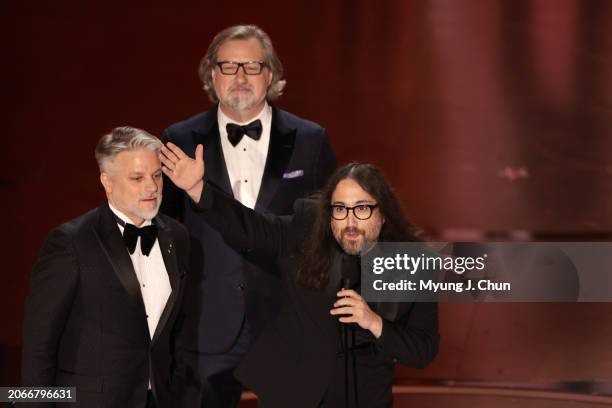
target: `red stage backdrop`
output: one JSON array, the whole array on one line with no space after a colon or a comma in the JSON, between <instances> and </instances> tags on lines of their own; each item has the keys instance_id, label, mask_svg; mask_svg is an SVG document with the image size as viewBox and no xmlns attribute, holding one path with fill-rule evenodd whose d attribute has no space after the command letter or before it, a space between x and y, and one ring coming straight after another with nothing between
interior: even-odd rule
<instances>
[{"instance_id":1,"label":"red stage backdrop","mask_svg":"<svg viewBox=\"0 0 612 408\"><path fill-rule=\"evenodd\" d=\"M511 1L338 1L314 0L301 2L251 1L174 3L128 2L5 2L0 6L2 101L4 139L0 169L3 214L2 279L0 302L0 386L17 382L21 323L31 267L49 229L98 205L104 199L92 150L100 136L119 124L140 127L158 135L168 125L210 107L195 71L214 33L232 24L255 23L270 33L285 68L288 85L277 105L326 126L340 162L371 161L384 169L413 220L437 238L514 239L517 229L529 238L602 239L612 230L612 2L571 0ZM435 364L423 371L400 369L398 378L463 379L506 381L611 379L612 373L612 306L605 304L443 305L441 309L442 348Z\"/></svg>"}]
</instances>

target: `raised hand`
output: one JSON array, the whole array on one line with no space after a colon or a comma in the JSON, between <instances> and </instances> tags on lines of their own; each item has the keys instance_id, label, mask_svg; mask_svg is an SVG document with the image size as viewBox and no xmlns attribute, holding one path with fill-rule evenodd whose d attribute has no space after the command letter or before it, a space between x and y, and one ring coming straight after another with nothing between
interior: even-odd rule
<instances>
[{"instance_id":1,"label":"raised hand","mask_svg":"<svg viewBox=\"0 0 612 408\"><path fill-rule=\"evenodd\" d=\"M179 147L168 141L167 146L162 146L159 156L160 160L163 164L162 169L163 173L178 187L182 189L196 202L199 200L203 187L203 179L205 168L205 164L203 158L203 145L197 145L195 153L195 158L191 158L184 153Z\"/></svg>"}]
</instances>

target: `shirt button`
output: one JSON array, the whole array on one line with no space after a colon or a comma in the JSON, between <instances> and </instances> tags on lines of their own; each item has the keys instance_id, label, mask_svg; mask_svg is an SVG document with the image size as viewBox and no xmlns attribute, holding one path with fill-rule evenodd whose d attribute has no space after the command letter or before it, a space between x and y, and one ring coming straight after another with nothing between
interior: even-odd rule
<instances>
[{"instance_id":1,"label":"shirt button","mask_svg":"<svg viewBox=\"0 0 612 408\"><path fill-rule=\"evenodd\" d=\"M244 291L245 285L241 283L241 284L238 285L238 289L241 291Z\"/></svg>"}]
</instances>

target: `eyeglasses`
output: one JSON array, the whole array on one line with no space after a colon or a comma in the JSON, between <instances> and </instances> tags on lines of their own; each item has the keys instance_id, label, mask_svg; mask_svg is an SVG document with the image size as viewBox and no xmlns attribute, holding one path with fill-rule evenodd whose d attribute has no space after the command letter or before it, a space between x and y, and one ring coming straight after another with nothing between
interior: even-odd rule
<instances>
[{"instance_id":1,"label":"eyeglasses","mask_svg":"<svg viewBox=\"0 0 612 408\"><path fill-rule=\"evenodd\" d=\"M343 220L347 218L350 210L356 218L360 220L365 220L369 219L372 215L374 209L378 207L378 204L362 204L351 207L349 207L342 205L330 205L331 213L331 217L336 220Z\"/></svg>"},{"instance_id":2,"label":"eyeglasses","mask_svg":"<svg viewBox=\"0 0 612 408\"><path fill-rule=\"evenodd\" d=\"M226 61L220 61L215 64L219 67L221 73L224 75L236 75L240 67L242 67L243 71L246 75L260 75L265 65L264 61L248 61L244 62Z\"/></svg>"}]
</instances>

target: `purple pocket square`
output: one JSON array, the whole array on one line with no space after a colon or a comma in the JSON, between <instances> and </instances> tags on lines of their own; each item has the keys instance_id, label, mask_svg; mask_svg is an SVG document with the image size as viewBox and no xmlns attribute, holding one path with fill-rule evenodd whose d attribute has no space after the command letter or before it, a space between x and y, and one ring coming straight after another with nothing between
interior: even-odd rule
<instances>
[{"instance_id":1,"label":"purple pocket square","mask_svg":"<svg viewBox=\"0 0 612 408\"><path fill-rule=\"evenodd\" d=\"M295 170L290 172L284 173L282 178L285 179L292 179L296 178L301 177L304 175L304 171L300 169L301 170Z\"/></svg>"}]
</instances>

